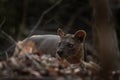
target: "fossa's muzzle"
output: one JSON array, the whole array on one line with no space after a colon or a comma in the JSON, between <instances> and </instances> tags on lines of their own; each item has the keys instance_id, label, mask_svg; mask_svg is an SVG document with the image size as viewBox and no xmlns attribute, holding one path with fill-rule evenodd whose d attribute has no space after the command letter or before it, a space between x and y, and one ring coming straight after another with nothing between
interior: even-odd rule
<instances>
[{"instance_id":1,"label":"fossa's muzzle","mask_svg":"<svg viewBox=\"0 0 120 80\"><path fill-rule=\"evenodd\" d=\"M57 53L58 56L63 57L64 52L62 50L58 50Z\"/></svg>"},{"instance_id":2,"label":"fossa's muzzle","mask_svg":"<svg viewBox=\"0 0 120 80\"><path fill-rule=\"evenodd\" d=\"M81 54L79 53L74 54L70 55L68 53L65 57L64 54L64 52L62 51L57 51L57 57L61 58L62 59L66 59L69 63L73 64L77 64L80 63L81 58Z\"/></svg>"}]
</instances>

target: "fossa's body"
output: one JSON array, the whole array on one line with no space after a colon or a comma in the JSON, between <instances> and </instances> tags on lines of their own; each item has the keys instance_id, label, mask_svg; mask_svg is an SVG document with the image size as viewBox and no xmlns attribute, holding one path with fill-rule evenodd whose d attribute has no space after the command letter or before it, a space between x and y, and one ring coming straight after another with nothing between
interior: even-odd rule
<instances>
[{"instance_id":1,"label":"fossa's body","mask_svg":"<svg viewBox=\"0 0 120 80\"><path fill-rule=\"evenodd\" d=\"M77 31L73 34L66 34L60 29L58 29L57 33L59 34L57 35L35 35L25 39L26 40L20 41L16 44L19 46L15 48L15 52L14 55L24 55L26 53L30 53L40 55L40 56L44 54L50 54L50 55L59 57L60 60L64 60L62 61L61 62L65 63L63 62L65 59L68 63L73 64L80 64L78 63L86 65L86 67L94 68L94 66L95 66L96 69L96 65L92 64L94 65L93 67L92 65L85 62L84 61L84 50L83 46L84 47L83 43L85 39L86 35L86 32L83 30L79 30ZM18 47L22 48L21 49L20 51Z\"/></svg>"},{"instance_id":2,"label":"fossa's body","mask_svg":"<svg viewBox=\"0 0 120 80\"><path fill-rule=\"evenodd\" d=\"M25 39L26 40L20 41L17 43L19 47L23 48L19 51L19 49L17 46L15 50L15 56L17 54L18 55L22 55L26 52L27 53L31 53L40 55L45 54L52 54L50 55L55 56L57 47L58 46L59 36L57 35L34 35L30 37Z\"/></svg>"}]
</instances>

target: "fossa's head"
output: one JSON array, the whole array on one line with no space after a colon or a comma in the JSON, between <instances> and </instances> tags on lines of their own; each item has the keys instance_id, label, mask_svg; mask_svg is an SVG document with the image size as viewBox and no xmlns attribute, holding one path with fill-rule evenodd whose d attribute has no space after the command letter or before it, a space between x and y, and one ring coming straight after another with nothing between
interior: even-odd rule
<instances>
[{"instance_id":1,"label":"fossa's head","mask_svg":"<svg viewBox=\"0 0 120 80\"><path fill-rule=\"evenodd\" d=\"M80 62L80 58L81 60L84 56L83 42L84 42L86 36L86 32L83 30L79 30L77 31L73 34L68 34L64 33L60 28L59 30L58 28L57 33L60 37L60 38L57 50L57 54L60 58L65 59L70 63L73 64L79 63Z\"/></svg>"}]
</instances>

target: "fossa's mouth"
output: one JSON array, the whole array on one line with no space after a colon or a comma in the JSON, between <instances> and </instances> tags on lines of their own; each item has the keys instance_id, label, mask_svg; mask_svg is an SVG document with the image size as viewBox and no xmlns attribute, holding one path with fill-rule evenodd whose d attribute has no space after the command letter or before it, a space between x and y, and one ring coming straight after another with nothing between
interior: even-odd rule
<instances>
[{"instance_id":1,"label":"fossa's mouth","mask_svg":"<svg viewBox=\"0 0 120 80\"><path fill-rule=\"evenodd\" d=\"M79 64L81 59L81 54L80 53L76 53L76 54L65 56L67 57L60 57L59 55L55 55L58 57L64 60L64 59L70 63L71 64Z\"/></svg>"},{"instance_id":2,"label":"fossa's mouth","mask_svg":"<svg viewBox=\"0 0 120 80\"><path fill-rule=\"evenodd\" d=\"M56 56L56 57L61 59L65 59L61 57L60 57L57 53Z\"/></svg>"}]
</instances>

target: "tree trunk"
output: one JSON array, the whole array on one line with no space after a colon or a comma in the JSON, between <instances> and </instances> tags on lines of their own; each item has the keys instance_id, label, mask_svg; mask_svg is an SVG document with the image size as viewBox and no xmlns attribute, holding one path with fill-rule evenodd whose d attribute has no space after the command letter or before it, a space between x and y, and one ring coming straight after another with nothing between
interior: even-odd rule
<instances>
[{"instance_id":1,"label":"tree trunk","mask_svg":"<svg viewBox=\"0 0 120 80\"><path fill-rule=\"evenodd\" d=\"M22 37L23 32L24 33L26 25L27 12L28 6L28 0L23 0L23 10L22 19L20 27L20 30L18 35L18 39L19 41Z\"/></svg>"},{"instance_id":2,"label":"tree trunk","mask_svg":"<svg viewBox=\"0 0 120 80\"><path fill-rule=\"evenodd\" d=\"M102 76L107 77L109 76L107 74L113 70L117 68L117 66L119 66L118 60L118 56L120 56L119 54L118 43L116 35L114 20L112 14L109 4L109 1L107 0L91 0L91 2L93 9L93 22L94 20L93 27L93 38L94 46L100 59L101 67L102 67L101 71Z\"/></svg>"}]
</instances>

